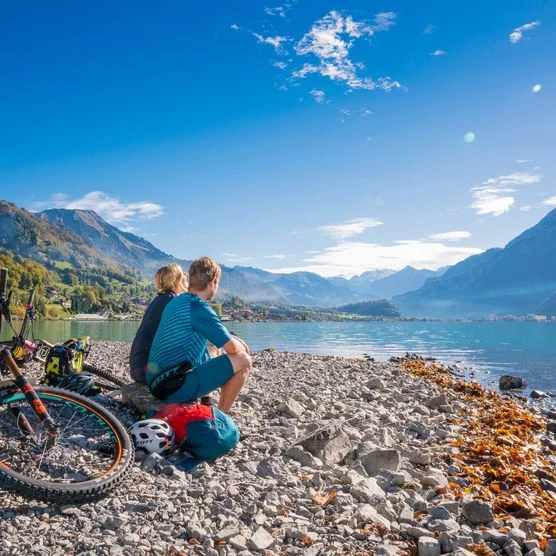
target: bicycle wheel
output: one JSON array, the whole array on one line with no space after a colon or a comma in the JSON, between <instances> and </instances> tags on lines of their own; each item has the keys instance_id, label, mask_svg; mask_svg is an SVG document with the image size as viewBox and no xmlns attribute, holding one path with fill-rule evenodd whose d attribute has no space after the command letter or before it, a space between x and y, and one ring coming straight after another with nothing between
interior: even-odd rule
<instances>
[{"instance_id":1,"label":"bicycle wheel","mask_svg":"<svg viewBox=\"0 0 556 556\"><path fill-rule=\"evenodd\" d=\"M123 380L112 373L108 371L99 368L93 365L83 361L82 369L83 371L94 375L104 380L112 383L118 387L128 384L128 381Z\"/></svg>"},{"instance_id":2,"label":"bicycle wheel","mask_svg":"<svg viewBox=\"0 0 556 556\"><path fill-rule=\"evenodd\" d=\"M51 448L46 445L47 433L22 393L6 393L0 399L0 485L32 498L61 503L83 502L96 499L108 493L125 479L134 460L134 446L124 426L114 415L95 402L72 392L55 388L40 387L35 391L58 426L60 434Z\"/></svg>"}]
</instances>

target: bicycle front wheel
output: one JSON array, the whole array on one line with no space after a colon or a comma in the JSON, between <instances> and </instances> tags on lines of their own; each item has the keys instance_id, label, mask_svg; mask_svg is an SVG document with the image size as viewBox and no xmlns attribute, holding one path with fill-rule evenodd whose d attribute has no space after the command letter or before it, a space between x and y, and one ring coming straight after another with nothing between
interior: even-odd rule
<instances>
[{"instance_id":1,"label":"bicycle front wheel","mask_svg":"<svg viewBox=\"0 0 556 556\"><path fill-rule=\"evenodd\" d=\"M48 435L23 394L19 392L4 395L0 399L0 485L28 497L60 503L83 502L96 499L108 493L123 481L130 471L134 458L134 446L124 426L113 414L95 402L72 392L56 388L41 387L36 389L36 393L58 426L59 434L54 443L48 441Z\"/></svg>"}]
</instances>

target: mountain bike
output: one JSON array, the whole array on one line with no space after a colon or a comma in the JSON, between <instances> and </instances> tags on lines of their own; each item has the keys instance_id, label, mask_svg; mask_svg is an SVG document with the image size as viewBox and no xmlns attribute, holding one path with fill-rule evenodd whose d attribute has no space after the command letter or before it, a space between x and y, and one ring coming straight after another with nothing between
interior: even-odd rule
<instances>
[{"instance_id":1,"label":"mountain bike","mask_svg":"<svg viewBox=\"0 0 556 556\"><path fill-rule=\"evenodd\" d=\"M25 308L25 314L19 332L16 332L11 319L10 307L11 291L5 296L5 285L0 298L0 331L2 315L13 332L13 339L5 343L9 346L16 361L21 360L25 361L31 358L45 365L45 371L49 354L54 345L45 340L35 338L33 332L34 309L33 304L35 292L32 288ZM73 364L73 371L78 372L84 371L98 378L96 384L106 390L115 390L129 383L113 373L93 365L86 361L91 345L88 337L81 338L70 338L61 345L74 353ZM7 269L0 269L6 273L0 276L0 285L7 282Z\"/></svg>"},{"instance_id":2,"label":"mountain bike","mask_svg":"<svg viewBox=\"0 0 556 556\"><path fill-rule=\"evenodd\" d=\"M134 446L125 427L114 415L94 401L63 389L48 387L33 387L23 372L26 354L22 351L18 363L8 345L0 344L0 374L5 380L0 380L0 485L31 498L60 503L84 502L96 499L110 492L124 480L130 471L134 458ZM7 271L0 269L0 304L4 309L8 300L5 296ZM15 348L22 347L16 343Z\"/></svg>"}]
</instances>

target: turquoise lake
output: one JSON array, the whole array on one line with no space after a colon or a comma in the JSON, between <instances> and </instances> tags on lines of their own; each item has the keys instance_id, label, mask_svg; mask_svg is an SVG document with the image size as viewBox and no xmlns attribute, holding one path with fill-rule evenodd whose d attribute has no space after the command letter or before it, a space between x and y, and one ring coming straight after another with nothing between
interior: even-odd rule
<instances>
[{"instance_id":1,"label":"turquoise lake","mask_svg":"<svg viewBox=\"0 0 556 556\"><path fill-rule=\"evenodd\" d=\"M254 351L272 347L278 350L347 356L356 358L367 354L377 360L383 360L409 352L432 356L447 364L456 363L462 367L470 367L481 382L494 385L501 374L513 374L525 377L530 388L556 392L556 322L484 322L226 322L229 329L244 338ZM88 335L94 340L114 340L131 342L139 325L137 321L50 321L34 323L35 337L55 342L69 337ZM3 326L2 336L6 337L7 331Z\"/></svg>"}]
</instances>

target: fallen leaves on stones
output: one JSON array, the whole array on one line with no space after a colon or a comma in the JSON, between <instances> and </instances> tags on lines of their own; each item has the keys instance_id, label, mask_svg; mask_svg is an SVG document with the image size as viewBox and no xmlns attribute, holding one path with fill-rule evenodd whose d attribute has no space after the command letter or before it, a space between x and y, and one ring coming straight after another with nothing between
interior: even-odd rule
<instances>
[{"instance_id":1,"label":"fallen leaves on stones","mask_svg":"<svg viewBox=\"0 0 556 556\"><path fill-rule=\"evenodd\" d=\"M551 463L539 438L545 428L544 423L523 406L513 400L504 399L492 390L487 390L480 384L454 378L448 369L438 364L428 364L423 361L405 361L402 366L413 375L421 377L457 394L466 404L466 414L453 422L461 428L459 438L452 444L454 449L450 457L458 462L461 470L458 475L467 479L470 485L464 488L453 482L448 483L458 500L465 494L471 494L476 498L490 503L497 518L503 519L511 515L516 517L535 520L537 537L541 540L556 535L556 513L553 500L540 484L540 480L531 470L542 470L556 480ZM486 548L490 552L474 552L478 554L491 554L490 549Z\"/></svg>"},{"instance_id":2,"label":"fallen leaves on stones","mask_svg":"<svg viewBox=\"0 0 556 556\"><path fill-rule=\"evenodd\" d=\"M328 505L334 501L336 497L337 493L337 489L332 489L331 493L325 494L318 492L311 496L311 499L319 506L324 507Z\"/></svg>"}]
</instances>

